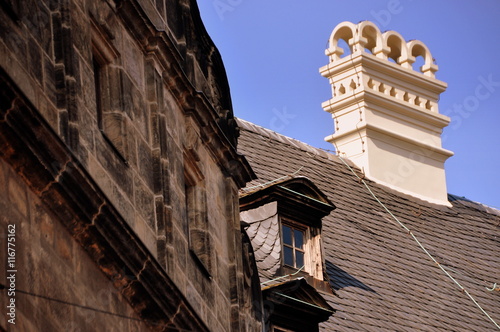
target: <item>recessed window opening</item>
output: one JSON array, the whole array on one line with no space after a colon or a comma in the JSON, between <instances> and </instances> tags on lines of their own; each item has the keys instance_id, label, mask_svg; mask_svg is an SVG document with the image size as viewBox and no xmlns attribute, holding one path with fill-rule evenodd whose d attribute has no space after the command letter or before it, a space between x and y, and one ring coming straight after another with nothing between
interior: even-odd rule
<instances>
[{"instance_id":1,"label":"recessed window opening","mask_svg":"<svg viewBox=\"0 0 500 332\"><path fill-rule=\"evenodd\" d=\"M96 105L96 111L98 126L99 129L102 130L102 91L104 87L103 85L103 81L104 65L103 61L99 61L94 55L92 58L93 65L94 79L94 85Z\"/></svg>"},{"instance_id":2,"label":"recessed window opening","mask_svg":"<svg viewBox=\"0 0 500 332\"><path fill-rule=\"evenodd\" d=\"M190 253L194 260L205 276L211 278L212 258L211 244L208 229L207 196L202 174L193 163L188 156L185 156L186 160L184 175L185 205L187 221L188 239Z\"/></svg>"}]
</instances>

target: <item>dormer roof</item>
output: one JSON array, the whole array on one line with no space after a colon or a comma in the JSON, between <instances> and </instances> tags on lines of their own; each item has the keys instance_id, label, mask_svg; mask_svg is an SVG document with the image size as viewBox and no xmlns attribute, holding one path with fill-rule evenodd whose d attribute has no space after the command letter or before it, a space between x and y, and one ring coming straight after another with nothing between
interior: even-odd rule
<instances>
[{"instance_id":1,"label":"dormer roof","mask_svg":"<svg viewBox=\"0 0 500 332\"><path fill-rule=\"evenodd\" d=\"M308 284L304 278L298 278L296 279L283 281L263 288L263 298L269 306L273 305L272 322L280 326L293 327L295 331L314 331L319 323L326 321L335 311L315 288Z\"/></svg>"},{"instance_id":2,"label":"dormer roof","mask_svg":"<svg viewBox=\"0 0 500 332\"><path fill-rule=\"evenodd\" d=\"M240 210L243 211L275 201L279 202L279 209L287 211L294 211L291 213L306 213L309 215L308 220L312 216L319 221L323 217L336 207L321 190L310 180L306 177L300 176L288 176L283 179L259 185L244 187L240 192Z\"/></svg>"}]
</instances>

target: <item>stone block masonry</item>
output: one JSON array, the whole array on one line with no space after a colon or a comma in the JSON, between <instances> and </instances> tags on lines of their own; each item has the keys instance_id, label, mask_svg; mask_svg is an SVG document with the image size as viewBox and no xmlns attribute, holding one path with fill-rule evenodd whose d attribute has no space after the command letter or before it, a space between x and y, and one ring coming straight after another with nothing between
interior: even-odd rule
<instances>
[{"instance_id":1,"label":"stone block masonry","mask_svg":"<svg viewBox=\"0 0 500 332\"><path fill-rule=\"evenodd\" d=\"M100 272L98 266L93 262L85 251L70 235L63 225L44 207L44 203L36 196L9 165L0 161L0 208L2 215L0 226L1 242L0 257L2 264L14 263L6 242L15 234L15 269L3 266L0 270L0 279L5 289L1 290L3 294L0 298L0 324L5 330L24 331L66 331L109 330L110 325L116 330L142 330L147 328L117 289L113 286L113 282Z\"/></svg>"},{"instance_id":2,"label":"stone block masonry","mask_svg":"<svg viewBox=\"0 0 500 332\"><path fill-rule=\"evenodd\" d=\"M8 210L0 223L6 233L8 224L23 225L16 228L16 287L25 292L16 296L16 325L26 330L108 330L112 327L120 331L186 329L200 331L242 331L259 329L259 321L240 323L240 315L256 317L243 294L243 251L238 213L238 190L254 176L246 160L236 152L237 130L232 114L227 81L220 56L203 27L195 1L185 0L34 1L28 6L18 6L16 1L2 0L0 6L0 132L1 185L6 189L0 197L0 204ZM193 206L188 204L186 175L191 172L197 192ZM6 329L6 315L0 319L0 327Z\"/></svg>"}]
</instances>

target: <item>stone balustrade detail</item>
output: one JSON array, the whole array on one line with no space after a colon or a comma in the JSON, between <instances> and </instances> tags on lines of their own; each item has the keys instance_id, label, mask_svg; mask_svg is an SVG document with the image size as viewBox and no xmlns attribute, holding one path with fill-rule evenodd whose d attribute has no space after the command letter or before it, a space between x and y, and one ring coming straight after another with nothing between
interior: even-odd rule
<instances>
[{"instance_id":1,"label":"stone balustrade detail","mask_svg":"<svg viewBox=\"0 0 500 332\"><path fill-rule=\"evenodd\" d=\"M350 22L344 22L338 25L333 31L329 40L329 46L325 53L329 57L331 62L338 61L347 51L351 54L361 53L362 52L371 54L378 58L394 62L404 68L409 69L413 69L413 65L416 61L417 57L423 57L424 65L418 69L423 75L434 78L438 67L435 63L431 53L425 44L418 40L412 40L405 42L404 38L398 33L394 31L388 31L381 33L377 26L373 23L369 21L363 21L356 25ZM348 45L349 50L344 50L338 43L342 40Z\"/></svg>"}]
</instances>

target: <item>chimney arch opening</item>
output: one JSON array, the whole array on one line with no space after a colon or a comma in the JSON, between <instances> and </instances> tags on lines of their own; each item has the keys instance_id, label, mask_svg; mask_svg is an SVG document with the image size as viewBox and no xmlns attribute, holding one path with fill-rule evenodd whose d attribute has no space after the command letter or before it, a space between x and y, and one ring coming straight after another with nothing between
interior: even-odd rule
<instances>
[{"instance_id":1,"label":"chimney arch opening","mask_svg":"<svg viewBox=\"0 0 500 332\"><path fill-rule=\"evenodd\" d=\"M382 42L381 38L381 34L377 27L372 23L368 21L365 21L361 23L360 22L361 36L365 42L363 46L367 53L375 54L378 46L380 48Z\"/></svg>"},{"instance_id":2,"label":"chimney arch opening","mask_svg":"<svg viewBox=\"0 0 500 332\"><path fill-rule=\"evenodd\" d=\"M404 40L397 32L393 31L388 31L384 33L384 35L386 41L386 45L389 49L389 53L387 55L388 60L397 64L401 64L402 60L407 58L407 53L406 44Z\"/></svg>"},{"instance_id":3,"label":"chimney arch opening","mask_svg":"<svg viewBox=\"0 0 500 332\"><path fill-rule=\"evenodd\" d=\"M337 47L342 49L343 51L341 55L340 53L340 58L343 58L352 54L352 48L345 39L341 39L337 41Z\"/></svg>"},{"instance_id":4,"label":"chimney arch opening","mask_svg":"<svg viewBox=\"0 0 500 332\"><path fill-rule=\"evenodd\" d=\"M408 47L411 55L415 60L412 66L414 70L419 72L424 73L424 68L430 68L433 64L434 61L430 52L426 46L421 42L417 40L413 40L408 43Z\"/></svg>"},{"instance_id":5,"label":"chimney arch opening","mask_svg":"<svg viewBox=\"0 0 500 332\"><path fill-rule=\"evenodd\" d=\"M353 53L354 51L353 47L354 43L355 32L355 26L350 22L343 22L336 27L332 33L329 40L329 47L326 51L326 54L331 57L331 61L335 61L340 59Z\"/></svg>"}]
</instances>

